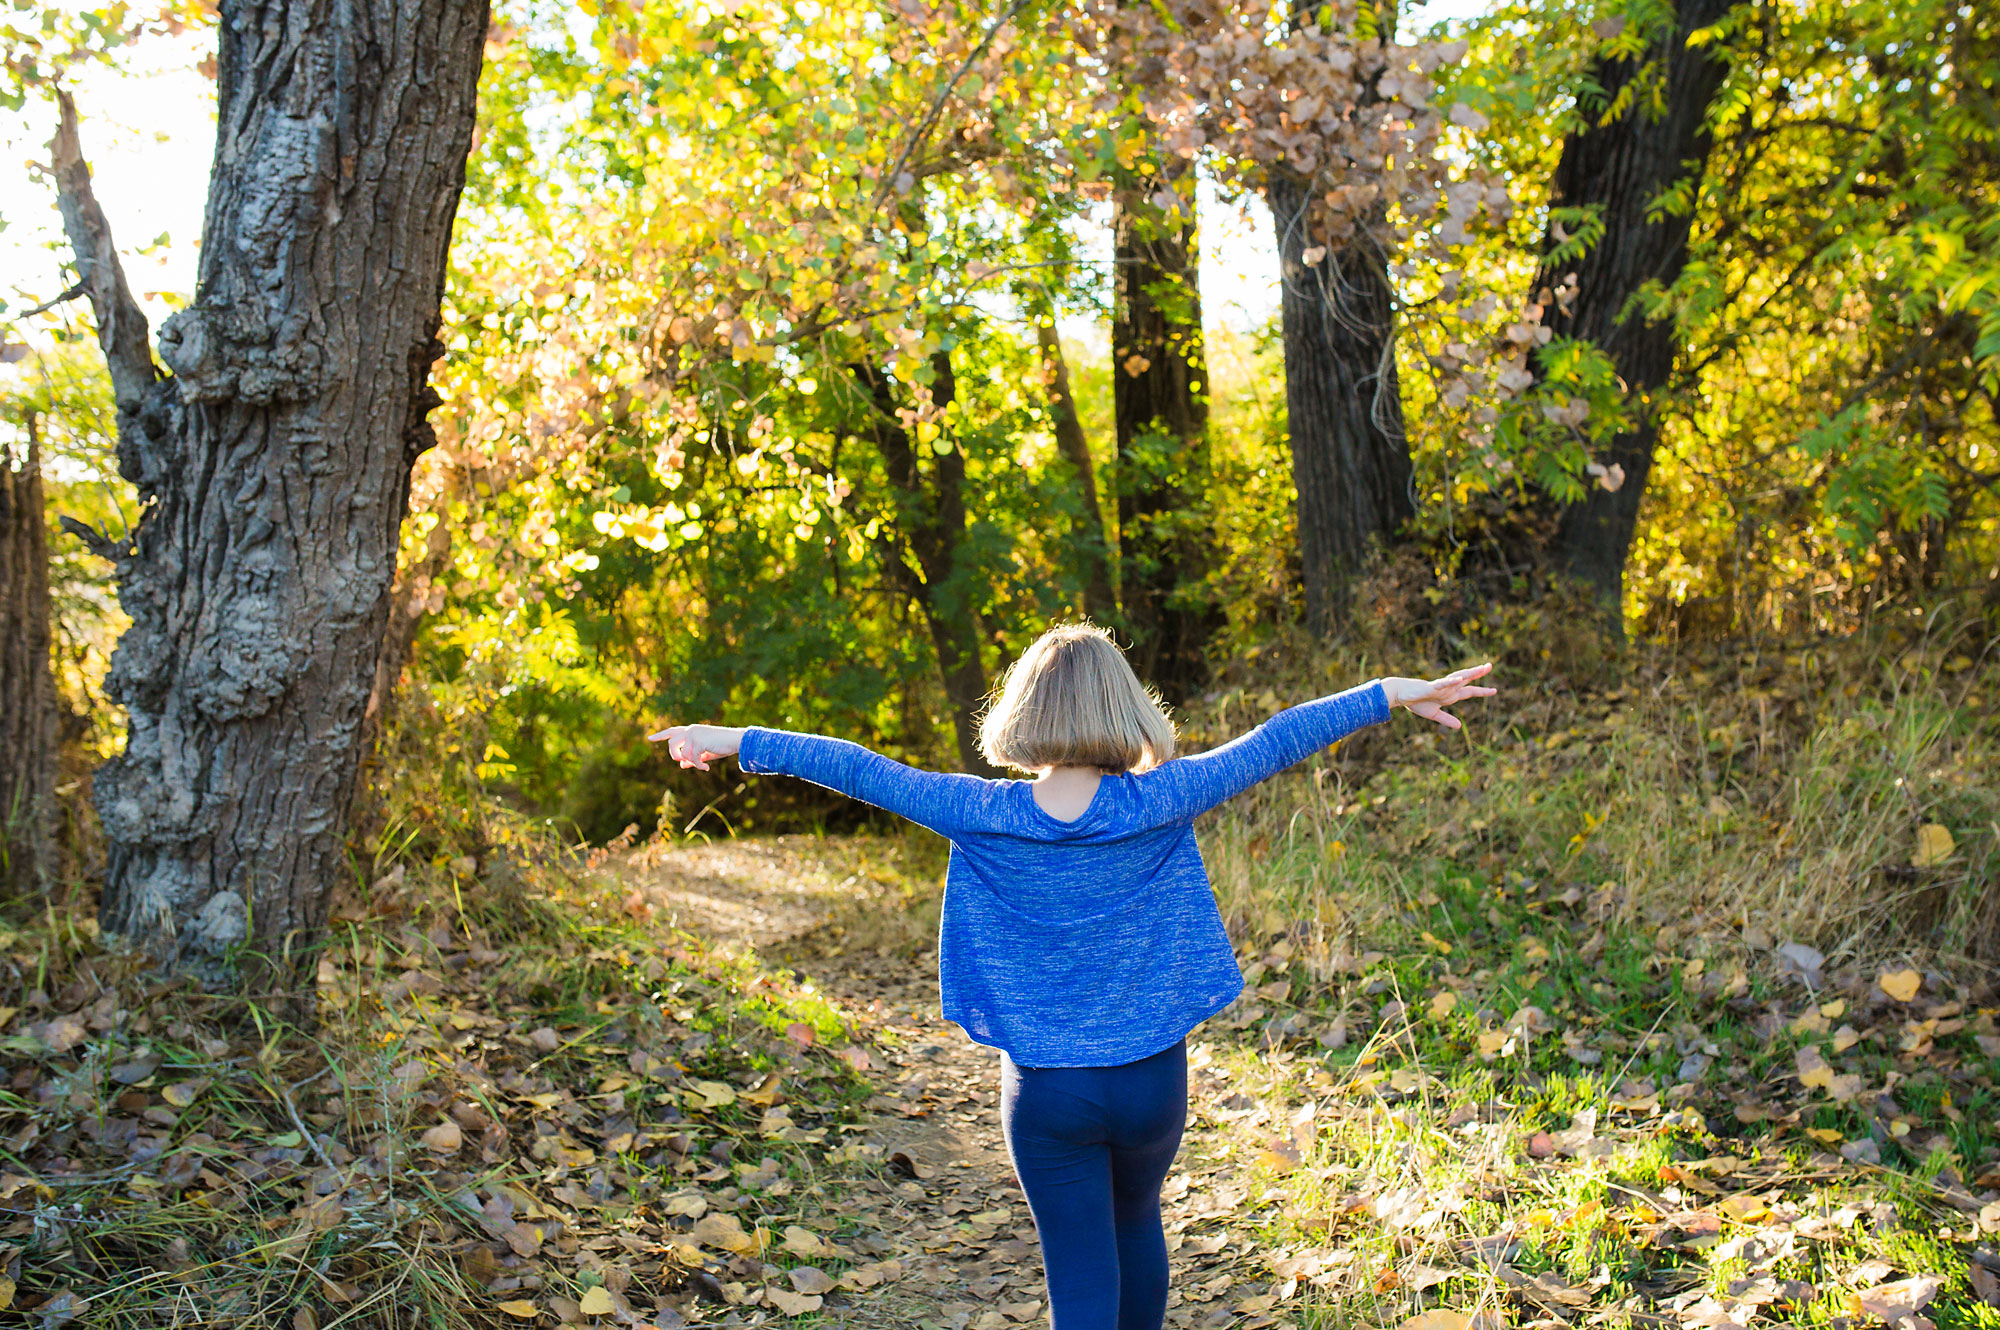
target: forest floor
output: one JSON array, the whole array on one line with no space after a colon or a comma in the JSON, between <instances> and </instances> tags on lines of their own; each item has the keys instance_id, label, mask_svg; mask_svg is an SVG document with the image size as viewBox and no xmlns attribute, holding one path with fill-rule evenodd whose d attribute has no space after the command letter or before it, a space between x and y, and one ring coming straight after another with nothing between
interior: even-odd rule
<instances>
[{"instance_id":1,"label":"forest floor","mask_svg":"<svg viewBox=\"0 0 2000 1330\"><path fill-rule=\"evenodd\" d=\"M880 1177L844 1177L821 1193L824 1203L801 1212L799 1222L820 1231L850 1230L842 1241L867 1253L891 1256L895 1277L826 1308L827 1318L854 1327L971 1327L982 1330L1046 1322L1037 1234L1009 1162L999 1122L1000 1057L939 1015L935 957L922 942L932 921L928 911L887 921L854 886L858 874L831 875L810 841L774 842L732 842L671 852L629 872L626 880L675 925L722 944L745 944L794 971L856 1017L880 1084L849 1133L853 1158L882 1166ZM1178 1296L1168 1318L1174 1326L1236 1318L1244 1299L1223 1297L1234 1287L1256 1294L1270 1274L1256 1235L1248 1225L1231 1225L1251 1184L1247 1159L1203 1170L1203 1186L1195 1187L1187 1166L1215 1155L1216 1120L1197 1114L1167 1186L1164 1216ZM1197 1071L1194 1078L1211 1103L1218 1081Z\"/></svg>"},{"instance_id":2,"label":"forest floor","mask_svg":"<svg viewBox=\"0 0 2000 1330\"><path fill-rule=\"evenodd\" d=\"M343 898L318 969L316 1021L287 1026L277 1006L159 984L61 915L4 936L12 985L0 1015L0 1324L123 1326L648 1326L798 1324L886 1330L996 1330L1047 1323L1035 1234L999 1137L996 1058L936 1015L937 845L913 836L747 840L645 847L581 873L522 873L502 858L393 870ZM1192 1037L1190 1126L1163 1199L1175 1274L1168 1324L1202 1330L1458 1330L2000 1328L2000 1150L1993 992L1928 965L1838 969L1807 948L1620 924L1615 890L1454 873L1408 884L1408 899L1353 951L1277 917L1235 929L1249 991Z\"/></svg>"}]
</instances>

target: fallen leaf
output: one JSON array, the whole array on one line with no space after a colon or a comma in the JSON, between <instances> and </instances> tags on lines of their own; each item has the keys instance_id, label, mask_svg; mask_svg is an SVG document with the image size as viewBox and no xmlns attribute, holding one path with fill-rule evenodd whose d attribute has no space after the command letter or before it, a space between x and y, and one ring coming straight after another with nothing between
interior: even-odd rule
<instances>
[{"instance_id":1,"label":"fallen leaf","mask_svg":"<svg viewBox=\"0 0 2000 1330\"><path fill-rule=\"evenodd\" d=\"M607 1288L601 1285L590 1287L585 1291L579 1303L579 1309L582 1314L592 1316L612 1315L617 1308Z\"/></svg>"},{"instance_id":2,"label":"fallen leaf","mask_svg":"<svg viewBox=\"0 0 2000 1330\"><path fill-rule=\"evenodd\" d=\"M454 1153L459 1150L463 1142L462 1130L455 1121L448 1119L424 1132L420 1139L426 1149L443 1154Z\"/></svg>"},{"instance_id":3,"label":"fallen leaf","mask_svg":"<svg viewBox=\"0 0 2000 1330\"><path fill-rule=\"evenodd\" d=\"M160 1066L159 1056L149 1054L129 1062L112 1067L109 1074L111 1080L118 1084L127 1086L136 1085L150 1078Z\"/></svg>"},{"instance_id":4,"label":"fallen leaf","mask_svg":"<svg viewBox=\"0 0 2000 1330\"><path fill-rule=\"evenodd\" d=\"M1916 1314L1932 1302L1942 1287L1942 1280L1932 1276L1918 1276L1873 1287L1851 1295L1854 1308L1859 1312L1877 1317L1893 1325Z\"/></svg>"},{"instance_id":5,"label":"fallen leaf","mask_svg":"<svg viewBox=\"0 0 2000 1330\"><path fill-rule=\"evenodd\" d=\"M734 1252L746 1252L756 1245L751 1235L745 1231L739 1219L732 1214L718 1212L706 1215L696 1223L690 1235L694 1242L706 1246L717 1247Z\"/></svg>"},{"instance_id":6,"label":"fallen leaf","mask_svg":"<svg viewBox=\"0 0 2000 1330\"><path fill-rule=\"evenodd\" d=\"M1445 989L1436 994L1429 1003L1429 1015L1434 1020L1443 1020L1450 1016L1458 1005L1458 996L1453 990Z\"/></svg>"},{"instance_id":7,"label":"fallen leaf","mask_svg":"<svg viewBox=\"0 0 2000 1330\"><path fill-rule=\"evenodd\" d=\"M88 1031L83 1021L71 1014L54 1018L41 1026L35 1027L35 1031L51 1051L58 1054L67 1053L87 1037Z\"/></svg>"},{"instance_id":8,"label":"fallen leaf","mask_svg":"<svg viewBox=\"0 0 2000 1330\"><path fill-rule=\"evenodd\" d=\"M696 1079L689 1081L683 1094L688 1103L697 1109L708 1110L727 1107L735 1103L737 1096L735 1089L724 1082L710 1080Z\"/></svg>"},{"instance_id":9,"label":"fallen leaf","mask_svg":"<svg viewBox=\"0 0 2000 1330\"><path fill-rule=\"evenodd\" d=\"M776 1286L770 1286L765 1289L765 1300L786 1316L797 1316L819 1310L823 1304L823 1298L816 1294L796 1294Z\"/></svg>"},{"instance_id":10,"label":"fallen leaf","mask_svg":"<svg viewBox=\"0 0 2000 1330\"><path fill-rule=\"evenodd\" d=\"M1877 982L1883 992L1895 1001L1907 1003L1913 1001L1921 987L1922 977L1916 969L1911 968L1892 972L1886 971L1879 976Z\"/></svg>"},{"instance_id":11,"label":"fallen leaf","mask_svg":"<svg viewBox=\"0 0 2000 1330\"><path fill-rule=\"evenodd\" d=\"M811 1295L824 1294L833 1290L836 1286L836 1281L818 1268L810 1266L793 1267L788 1273L792 1285L799 1293Z\"/></svg>"},{"instance_id":12,"label":"fallen leaf","mask_svg":"<svg viewBox=\"0 0 2000 1330\"><path fill-rule=\"evenodd\" d=\"M161 1099L170 1106L180 1110L192 1105L208 1086L209 1080L203 1076L167 1085L160 1090Z\"/></svg>"},{"instance_id":13,"label":"fallen leaf","mask_svg":"<svg viewBox=\"0 0 2000 1330\"><path fill-rule=\"evenodd\" d=\"M832 1254L832 1247L810 1230L798 1225L790 1225L783 1230L782 1242L785 1249L796 1256L815 1257Z\"/></svg>"},{"instance_id":14,"label":"fallen leaf","mask_svg":"<svg viewBox=\"0 0 2000 1330\"><path fill-rule=\"evenodd\" d=\"M1439 1308L1414 1315L1401 1323L1397 1330L1470 1330L1472 1320L1463 1313L1447 1309Z\"/></svg>"},{"instance_id":15,"label":"fallen leaf","mask_svg":"<svg viewBox=\"0 0 2000 1330\"><path fill-rule=\"evenodd\" d=\"M1824 1088L1831 1082L1834 1072L1816 1046L1806 1044L1795 1051L1795 1064L1798 1077L1802 1084L1810 1088Z\"/></svg>"},{"instance_id":16,"label":"fallen leaf","mask_svg":"<svg viewBox=\"0 0 2000 1330\"><path fill-rule=\"evenodd\" d=\"M801 1022L793 1022L788 1025L786 1029L787 1036L802 1048L809 1047L815 1043L817 1036L814 1026Z\"/></svg>"},{"instance_id":17,"label":"fallen leaf","mask_svg":"<svg viewBox=\"0 0 2000 1330\"><path fill-rule=\"evenodd\" d=\"M1944 826L1932 823L1919 826L1911 858L1911 865L1918 868L1935 867L1949 860L1955 851L1955 843L1951 832Z\"/></svg>"},{"instance_id":18,"label":"fallen leaf","mask_svg":"<svg viewBox=\"0 0 2000 1330\"><path fill-rule=\"evenodd\" d=\"M1280 1174L1287 1173L1298 1167L1303 1160L1296 1143L1286 1140L1273 1140L1258 1156L1256 1162L1258 1167Z\"/></svg>"}]
</instances>

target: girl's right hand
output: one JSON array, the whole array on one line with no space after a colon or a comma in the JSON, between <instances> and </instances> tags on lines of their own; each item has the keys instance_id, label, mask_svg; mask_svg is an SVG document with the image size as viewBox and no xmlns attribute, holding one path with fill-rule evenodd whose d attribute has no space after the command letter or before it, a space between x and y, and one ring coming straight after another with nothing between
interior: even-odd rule
<instances>
[{"instance_id":1,"label":"girl's right hand","mask_svg":"<svg viewBox=\"0 0 2000 1330\"><path fill-rule=\"evenodd\" d=\"M707 771L709 760L738 755L745 729L708 725L673 726L648 736L649 741L666 743L669 756L683 767Z\"/></svg>"},{"instance_id":2,"label":"girl's right hand","mask_svg":"<svg viewBox=\"0 0 2000 1330\"><path fill-rule=\"evenodd\" d=\"M1462 723L1445 708L1465 699L1495 695L1497 689L1473 685L1474 681L1487 675L1492 669L1490 662L1457 671L1438 679L1428 681L1403 678L1385 678L1382 682L1390 707L1406 706L1416 715L1433 721L1446 729L1460 729Z\"/></svg>"}]
</instances>

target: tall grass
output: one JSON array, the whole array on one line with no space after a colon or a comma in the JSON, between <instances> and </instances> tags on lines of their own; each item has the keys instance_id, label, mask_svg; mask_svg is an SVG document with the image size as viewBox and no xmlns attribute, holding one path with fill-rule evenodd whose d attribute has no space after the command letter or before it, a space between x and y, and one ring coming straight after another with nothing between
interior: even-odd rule
<instances>
[{"instance_id":1,"label":"tall grass","mask_svg":"<svg viewBox=\"0 0 2000 1330\"><path fill-rule=\"evenodd\" d=\"M1204 829L1206 852L1224 912L1250 928L1299 927L1320 949L1356 948L1442 872L1523 877L1602 893L1623 921L1698 933L1731 930L1755 947L1795 941L1821 949L1832 963L1910 951L1976 963L2000 960L2000 666L1944 642L1876 640L1782 650L1636 651L1621 682L1596 685L1541 677L1531 668L1499 669L1500 697L1462 707L1467 730L1448 736L1406 716L1233 803ZM1323 662L1275 671L1283 683L1249 674L1188 719L1197 743L1238 732L1284 703L1380 672L1364 658L1340 681ZM1955 844L1949 857L1931 864L1915 853L1919 829L1943 825Z\"/></svg>"}]
</instances>

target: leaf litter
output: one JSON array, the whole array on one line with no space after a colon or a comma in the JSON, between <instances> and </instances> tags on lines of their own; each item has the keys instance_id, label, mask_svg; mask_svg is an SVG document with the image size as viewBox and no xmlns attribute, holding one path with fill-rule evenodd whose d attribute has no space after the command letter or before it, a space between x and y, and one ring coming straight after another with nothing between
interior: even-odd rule
<instances>
[{"instance_id":1,"label":"leaf litter","mask_svg":"<svg viewBox=\"0 0 2000 1330\"><path fill-rule=\"evenodd\" d=\"M44 984L6 995L5 1173L0 1178L0 1302L53 1327L111 1313L135 1324L201 1324L282 1310L297 1324L405 1324L411 1308L441 1307L467 1325L745 1325L816 1315L858 1327L1000 1330L1046 1319L1034 1228L1000 1144L994 1058L935 1017L933 956L874 916L904 913L930 872L909 843L800 840L642 851L606 886L544 881L545 900L454 913L402 880L348 903L316 976L317 1025L281 1026L240 1002L149 982L82 933L37 958ZM1373 1325L1452 1330L1612 1319L1683 1327L1812 1325L1930 1330L1943 1309L2000 1305L2000 1158L1992 1134L1993 995L1906 966L1856 973L1769 943L1755 984L1639 937L1616 941L1576 978L1609 973L1621 985L1613 1015L1524 978L1558 972L1573 949L1540 938L1598 928L1602 894L1514 883L1509 906L1536 945L1410 952L1317 950L1296 932L1240 927L1249 991L1193 1042L1191 1128L1162 1200L1175 1277L1168 1324L1208 1330L1313 1325L1339 1307Z\"/></svg>"}]
</instances>

